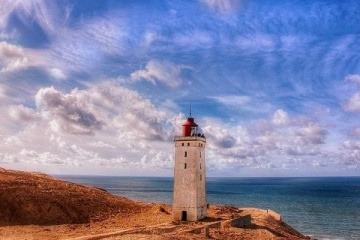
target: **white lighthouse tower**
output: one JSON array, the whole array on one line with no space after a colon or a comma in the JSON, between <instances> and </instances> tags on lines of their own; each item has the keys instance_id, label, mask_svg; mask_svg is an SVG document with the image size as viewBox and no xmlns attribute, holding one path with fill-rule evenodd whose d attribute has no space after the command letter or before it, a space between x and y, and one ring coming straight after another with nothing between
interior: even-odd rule
<instances>
[{"instance_id":1,"label":"white lighthouse tower","mask_svg":"<svg viewBox=\"0 0 360 240\"><path fill-rule=\"evenodd\" d=\"M206 140L203 134L198 132L198 126L195 122L190 113L190 116L182 126L182 136L176 136L174 141L175 143L175 156L174 179L173 206L173 219L176 221L196 221L205 218L207 214L206 191L205 152L205 148Z\"/></svg>"}]
</instances>

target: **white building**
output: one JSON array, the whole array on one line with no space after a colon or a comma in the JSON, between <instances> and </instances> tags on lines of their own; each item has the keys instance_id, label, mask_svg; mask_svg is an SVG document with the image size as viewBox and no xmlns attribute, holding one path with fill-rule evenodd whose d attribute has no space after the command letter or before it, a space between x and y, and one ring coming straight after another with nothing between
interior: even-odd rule
<instances>
[{"instance_id":1,"label":"white building","mask_svg":"<svg viewBox=\"0 0 360 240\"><path fill-rule=\"evenodd\" d=\"M176 221L196 221L205 218L207 214L206 189L205 155L205 150L206 140L203 134L198 133L198 125L194 122L194 118L189 117L186 122L182 125L183 129L182 136L176 136L174 141L175 143L175 156L174 179L173 206L173 219Z\"/></svg>"}]
</instances>

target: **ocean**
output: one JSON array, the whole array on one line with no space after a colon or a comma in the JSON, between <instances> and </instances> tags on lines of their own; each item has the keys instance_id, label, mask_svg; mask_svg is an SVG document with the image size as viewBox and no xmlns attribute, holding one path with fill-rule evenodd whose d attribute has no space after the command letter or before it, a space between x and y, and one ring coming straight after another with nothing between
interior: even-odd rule
<instances>
[{"instance_id":1,"label":"ocean","mask_svg":"<svg viewBox=\"0 0 360 240\"><path fill-rule=\"evenodd\" d=\"M329 177L299 178L207 178L207 201L211 204L225 204L240 207L253 207L274 210L282 215L283 220L304 234L319 239L360 239L360 177ZM114 194L124 196L133 200L149 202L158 202L171 204L173 184L172 178L158 177L122 177L76 176L60 176L60 178L77 183L103 188Z\"/></svg>"}]
</instances>

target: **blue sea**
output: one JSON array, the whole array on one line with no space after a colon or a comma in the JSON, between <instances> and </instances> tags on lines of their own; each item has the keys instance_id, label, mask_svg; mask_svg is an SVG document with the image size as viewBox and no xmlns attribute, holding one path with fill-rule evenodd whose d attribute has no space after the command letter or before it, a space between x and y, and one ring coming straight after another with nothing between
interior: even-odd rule
<instances>
[{"instance_id":1,"label":"blue sea","mask_svg":"<svg viewBox=\"0 0 360 240\"><path fill-rule=\"evenodd\" d=\"M319 239L360 239L360 177L319 177L317 178L207 178L207 197L208 203L233 205L239 207L254 207L273 210L281 214L285 222L289 224L304 234ZM81 176L60 176L60 178L77 183L104 188L114 194L123 196L137 201L156 202L171 204L172 200L173 179L156 177L107 177L91 176L87 177Z\"/></svg>"}]
</instances>

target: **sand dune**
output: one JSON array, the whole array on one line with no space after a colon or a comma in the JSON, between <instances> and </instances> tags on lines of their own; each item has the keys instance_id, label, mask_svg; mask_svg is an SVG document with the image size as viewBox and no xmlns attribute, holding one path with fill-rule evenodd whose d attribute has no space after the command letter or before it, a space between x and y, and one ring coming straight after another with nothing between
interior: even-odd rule
<instances>
[{"instance_id":1,"label":"sand dune","mask_svg":"<svg viewBox=\"0 0 360 240\"><path fill-rule=\"evenodd\" d=\"M0 172L0 187L1 191L0 198L0 225L23 225L27 224L50 225L56 224L87 223L94 219L105 219L115 213L131 213L140 211L141 206L125 198L113 196L102 189L87 187L69 182L61 181L47 175L39 173L31 173L16 171L7 171L3 169Z\"/></svg>"}]
</instances>

